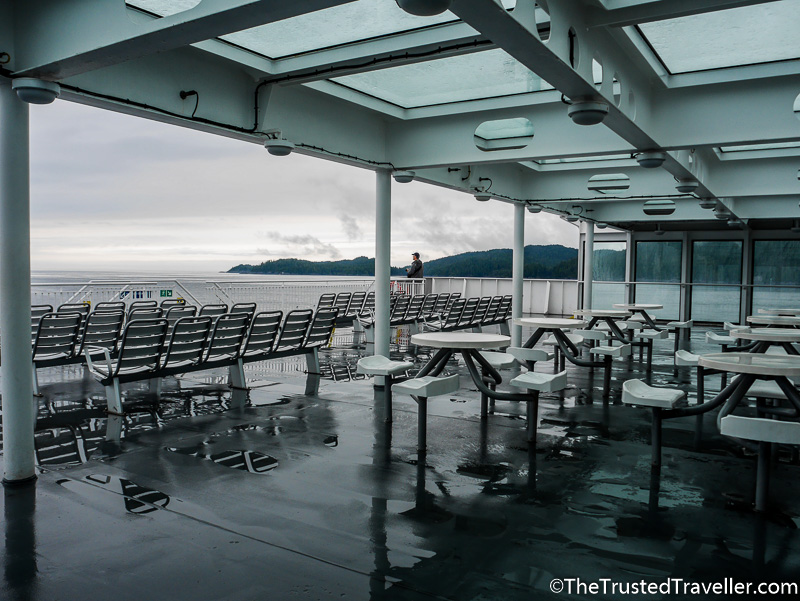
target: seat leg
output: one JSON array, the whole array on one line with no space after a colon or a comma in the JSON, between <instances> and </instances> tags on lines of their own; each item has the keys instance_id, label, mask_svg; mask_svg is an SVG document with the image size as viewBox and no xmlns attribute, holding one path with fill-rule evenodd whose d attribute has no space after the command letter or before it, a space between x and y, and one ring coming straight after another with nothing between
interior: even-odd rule
<instances>
[{"instance_id":1,"label":"seat leg","mask_svg":"<svg viewBox=\"0 0 800 601\"><path fill-rule=\"evenodd\" d=\"M314 347L306 352L307 372L311 374L319 374L321 373L318 348Z\"/></svg>"},{"instance_id":2,"label":"seat leg","mask_svg":"<svg viewBox=\"0 0 800 601\"><path fill-rule=\"evenodd\" d=\"M560 371L564 371L565 370L566 358L563 352L561 353L560 354L559 363Z\"/></svg>"},{"instance_id":3,"label":"seat leg","mask_svg":"<svg viewBox=\"0 0 800 601\"><path fill-rule=\"evenodd\" d=\"M412 397L417 401L418 407L418 440L417 449L418 453L424 453L428 450L426 446L427 440L427 426L426 422L427 416L427 397Z\"/></svg>"},{"instance_id":4,"label":"seat leg","mask_svg":"<svg viewBox=\"0 0 800 601\"><path fill-rule=\"evenodd\" d=\"M499 324L500 333L506 336L510 336L510 329L508 321L503 321L503 322Z\"/></svg>"},{"instance_id":5,"label":"seat leg","mask_svg":"<svg viewBox=\"0 0 800 601\"><path fill-rule=\"evenodd\" d=\"M652 415L651 443L652 451L652 456L651 465L654 467L661 467L662 425L662 417L660 408L653 408Z\"/></svg>"},{"instance_id":6,"label":"seat leg","mask_svg":"<svg viewBox=\"0 0 800 601\"><path fill-rule=\"evenodd\" d=\"M480 408L480 413L481 419L486 419L488 415L488 411L489 399L488 395L481 391Z\"/></svg>"},{"instance_id":7,"label":"seat leg","mask_svg":"<svg viewBox=\"0 0 800 601\"><path fill-rule=\"evenodd\" d=\"M241 389L247 389L246 379L243 367L243 361L239 358L237 362L229 367L229 378L232 388Z\"/></svg>"},{"instance_id":8,"label":"seat leg","mask_svg":"<svg viewBox=\"0 0 800 601\"><path fill-rule=\"evenodd\" d=\"M121 393L119 381L118 379L114 378L111 383L105 386L105 391L107 400L108 412L121 415L123 411L121 399Z\"/></svg>"},{"instance_id":9,"label":"seat leg","mask_svg":"<svg viewBox=\"0 0 800 601\"><path fill-rule=\"evenodd\" d=\"M759 512L765 511L767 507L767 500L769 484L769 474L771 458L771 443L760 441L759 444L756 481L755 510Z\"/></svg>"},{"instance_id":10,"label":"seat leg","mask_svg":"<svg viewBox=\"0 0 800 601\"><path fill-rule=\"evenodd\" d=\"M149 393L156 396L159 400L161 396L162 378L151 378L148 382Z\"/></svg>"},{"instance_id":11,"label":"seat leg","mask_svg":"<svg viewBox=\"0 0 800 601\"><path fill-rule=\"evenodd\" d=\"M612 359L609 355L604 357L604 374L603 395L603 399L607 400L609 396L611 379Z\"/></svg>"},{"instance_id":12,"label":"seat leg","mask_svg":"<svg viewBox=\"0 0 800 601\"><path fill-rule=\"evenodd\" d=\"M538 424L538 415L539 393L538 389L537 390L532 391L531 399L527 402L527 442L531 445L535 447L536 443Z\"/></svg>"},{"instance_id":13,"label":"seat leg","mask_svg":"<svg viewBox=\"0 0 800 601\"><path fill-rule=\"evenodd\" d=\"M647 370L649 373L652 369L653 342L654 340L649 339L647 343Z\"/></svg>"},{"instance_id":14,"label":"seat leg","mask_svg":"<svg viewBox=\"0 0 800 601\"><path fill-rule=\"evenodd\" d=\"M40 396L38 381L37 369L35 364L32 364L32 390L34 396Z\"/></svg>"},{"instance_id":15,"label":"seat leg","mask_svg":"<svg viewBox=\"0 0 800 601\"><path fill-rule=\"evenodd\" d=\"M384 423L391 423L393 419L392 410L393 412L392 403L392 386L394 382L393 377L390 375L385 377L384 391L385 407Z\"/></svg>"}]
</instances>

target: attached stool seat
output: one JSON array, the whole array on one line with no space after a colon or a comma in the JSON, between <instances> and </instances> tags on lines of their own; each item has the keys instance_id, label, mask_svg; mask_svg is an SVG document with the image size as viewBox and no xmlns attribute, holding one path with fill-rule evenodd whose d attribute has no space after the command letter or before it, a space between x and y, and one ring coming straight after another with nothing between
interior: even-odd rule
<instances>
[{"instance_id":1,"label":"attached stool seat","mask_svg":"<svg viewBox=\"0 0 800 601\"><path fill-rule=\"evenodd\" d=\"M666 409L673 409L685 396L685 392L679 389L651 387L642 381L634 378L623 383L622 404L648 407L652 409L652 428L651 433L652 459L651 464L657 467L661 465L661 410Z\"/></svg>"},{"instance_id":2,"label":"attached stool seat","mask_svg":"<svg viewBox=\"0 0 800 601\"><path fill-rule=\"evenodd\" d=\"M530 399L527 404L527 439L529 443L535 444L538 421L538 404L540 392L557 392L563 390L567 385L567 372L563 371L557 374L547 374L530 371L511 380L510 384L516 387L531 391Z\"/></svg>"},{"instance_id":3,"label":"attached stool seat","mask_svg":"<svg viewBox=\"0 0 800 601\"><path fill-rule=\"evenodd\" d=\"M599 322L593 329L607 332L611 329L607 322ZM618 329L624 332L629 328L628 323L624 321L620 321L616 322Z\"/></svg>"},{"instance_id":4,"label":"attached stool seat","mask_svg":"<svg viewBox=\"0 0 800 601\"><path fill-rule=\"evenodd\" d=\"M720 424L720 430L723 435L742 439L758 441L759 445L756 482L755 506L756 511L760 512L765 510L769 484L769 473L772 443L800 445L800 423L779 421L774 419L754 418L729 415L722 418Z\"/></svg>"},{"instance_id":5,"label":"attached stool seat","mask_svg":"<svg viewBox=\"0 0 800 601\"><path fill-rule=\"evenodd\" d=\"M417 447L418 453L426 453L427 413L427 398L453 393L459 389L459 374L454 375L442 377L428 376L410 379L394 384L390 389L395 393L408 394L418 403L418 443Z\"/></svg>"},{"instance_id":6,"label":"attached stool seat","mask_svg":"<svg viewBox=\"0 0 800 601\"><path fill-rule=\"evenodd\" d=\"M521 365L527 367L530 371L534 370L535 363L539 361L548 361L554 358L554 354L540 349L532 349L521 347L508 347L505 352L511 356Z\"/></svg>"},{"instance_id":7,"label":"attached stool seat","mask_svg":"<svg viewBox=\"0 0 800 601\"><path fill-rule=\"evenodd\" d=\"M749 330L750 326L738 324L734 324L730 322L724 322L723 326L724 330L728 331L735 330Z\"/></svg>"},{"instance_id":8,"label":"attached stool seat","mask_svg":"<svg viewBox=\"0 0 800 601\"><path fill-rule=\"evenodd\" d=\"M674 352L679 351L680 339L684 337L688 340L691 336L691 329L693 326L693 320L689 320L685 321L671 321L667 323L667 328L669 331L674 333Z\"/></svg>"},{"instance_id":9,"label":"attached stool seat","mask_svg":"<svg viewBox=\"0 0 800 601\"><path fill-rule=\"evenodd\" d=\"M551 335L541 343L546 346L550 346L554 347L554 372L565 369L565 359L562 355L555 336ZM576 347L581 345L584 339L581 335L573 333L564 333L565 337Z\"/></svg>"},{"instance_id":10,"label":"attached stool seat","mask_svg":"<svg viewBox=\"0 0 800 601\"><path fill-rule=\"evenodd\" d=\"M657 339L668 339L668 331L665 330L644 329L638 333L636 337L643 345L639 347L640 357L639 359L641 362L644 345L647 349L647 366L648 372L652 367L653 341Z\"/></svg>"},{"instance_id":11,"label":"attached stool seat","mask_svg":"<svg viewBox=\"0 0 800 601\"><path fill-rule=\"evenodd\" d=\"M631 347L629 344L619 345L620 346L604 345L595 347L590 350L590 354L603 358L605 364L604 369L604 378L603 397L607 399L610 389L612 359L617 358L626 357L631 355Z\"/></svg>"},{"instance_id":12,"label":"attached stool seat","mask_svg":"<svg viewBox=\"0 0 800 601\"><path fill-rule=\"evenodd\" d=\"M495 369L510 369L516 365L516 361L514 357L504 352L484 351L479 351L480 355Z\"/></svg>"},{"instance_id":13,"label":"attached stool seat","mask_svg":"<svg viewBox=\"0 0 800 601\"><path fill-rule=\"evenodd\" d=\"M712 344L717 344L722 347L723 351L727 349L727 347L736 344L737 340L731 336L721 334L714 332L710 331L706 333L706 342Z\"/></svg>"},{"instance_id":14,"label":"attached stool seat","mask_svg":"<svg viewBox=\"0 0 800 601\"><path fill-rule=\"evenodd\" d=\"M587 340L590 347L596 346L599 343L608 341L610 336L607 330L605 331L597 329L581 329L579 330L574 330L574 334L581 336L586 342Z\"/></svg>"},{"instance_id":15,"label":"attached stool seat","mask_svg":"<svg viewBox=\"0 0 800 601\"><path fill-rule=\"evenodd\" d=\"M394 361L382 355L376 355L361 358L357 363L356 373L373 376L381 376L385 378L384 382L385 398L385 422L392 422L392 386L399 380L395 377L406 372L415 366L410 362Z\"/></svg>"},{"instance_id":16,"label":"attached stool seat","mask_svg":"<svg viewBox=\"0 0 800 601\"><path fill-rule=\"evenodd\" d=\"M675 366L698 366L699 355L695 354L683 349L682 349L675 352Z\"/></svg>"}]
</instances>

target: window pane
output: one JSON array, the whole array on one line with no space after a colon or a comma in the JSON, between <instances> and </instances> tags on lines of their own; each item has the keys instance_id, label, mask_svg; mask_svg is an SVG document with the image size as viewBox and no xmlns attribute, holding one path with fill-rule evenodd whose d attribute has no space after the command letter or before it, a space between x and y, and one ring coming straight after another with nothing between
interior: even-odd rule
<instances>
[{"instance_id":1,"label":"window pane","mask_svg":"<svg viewBox=\"0 0 800 601\"><path fill-rule=\"evenodd\" d=\"M626 242L601 242L594 244L593 257L593 281L598 282L623 282L625 278ZM618 304L624 301L618 300Z\"/></svg>"},{"instance_id":2,"label":"window pane","mask_svg":"<svg viewBox=\"0 0 800 601\"><path fill-rule=\"evenodd\" d=\"M635 287L635 303L650 304L658 304L663 305L663 309L659 310L648 310L649 314L658 319L666 319L675 320L679 318L680 295L680 285L658 284L637 284Z\"/></svg>"},{"instance_id":3,"label":"window pane","mask_svg":"<svg viewBox=\"0 0 800 601\"><path fill-rule=\"evenodd\" d=\"M636 272L635 277L636 281L649 282L680 282L681 268L681 242L676 241L668 242L637 242L636 251ZM638 299L636 302L645 302Z\"/></svg>"},{"instance_id":4,"label":"window pane","mask_svg":"<svg viewBox=\"0 0 800 601\"><path fill-rule=\"evenodd\" d=\"M614 304L622 303L626 303L625 290L625 283L594 283L592 287L592 308L599 309L605 309L612 308Z\"/></svg>"},{"instance_id":5,"label":"window pane","mask_svg":"<svg viewBox=\"0 0 800 601\"><path fill-rule=\"evenodd\" d=\"M741 284L742 241L695 241L693 247L692 284ZM691 319L716 322L731 321L738 322L741 297L741 290L739 286L700 285L692 287Z\"/></svg>"},{"instance_id":6,"label":"window pane","mask_svg":"<svg viewBox=\"0 0 800 601\"><path fill-rule=\"evenodd\" d=\"M753 282L755 287L753 291L753 312L756 313L761 308L800 308L800 288L779 286L800 286L800 240L783 240L781 241L758 241L754 242L753 271Z\"/></svg>"}]
</instances>

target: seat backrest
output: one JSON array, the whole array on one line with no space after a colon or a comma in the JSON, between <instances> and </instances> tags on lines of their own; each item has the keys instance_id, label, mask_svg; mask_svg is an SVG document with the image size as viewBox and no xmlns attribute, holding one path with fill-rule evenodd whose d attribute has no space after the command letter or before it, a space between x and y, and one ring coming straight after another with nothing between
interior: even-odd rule
<instances>
[{"instance_id":1,"label":"seat backrest","mask_svg":"<svg viewBox=\"0 0 800 601\"><path fill-rule=\"evenodd\" d=\"M230 310L230 314L246 314L248 317L248 319L252 319L256 312L257 308L257 304L254 302L249 302L247 303L237 303L232 306Z\"/></svg>"},{"instance_id":2,"label":"seat backrest","mask_svg":"<svg viewBox=\"0 0 800 601\"><path fill-rule=\"evenodd\" d=\"M339 292L336 296L333 306L339 310L339 314L343 315L346 314L349 308L352 297L352 293L348 292Z\"/></svg>"},{"instance_id":3,"label":"seat backrest","mask_svg":"<svg viewBox=\"0 0 800 601\"><path fill-rule=\"evenodd\" d=\"M151 320L163 317L163 309L156 306L150 307L141 307L130 309L128 313L127 321L130 322L136 320Z\"/></svg>"},{"instance_id":4,"label":"seat backrest","mask_svg":"<svg viewBox=\"0 0 800 601\"><path fill-rule=\"evenodd\" d=\"M420 319L422 314L422 309L425 297L422 295L415 295L412 296L408 307L405 314L404 319L409 320L413 320Z\"/></svg>"},{"instance_id":5,"label":"seat backrest","mask_svg":"<svg viewBox=\"0 0 800 601\"><path fill-rule=\"evenodd\" d=\"M474 315L471 322L474 325L480 324L484 319L491 302L492 297L484 297L480 298Z\"/></svg>"},{"instance_id":6,"label":"seat backrest","mask_svg":"<svg viewBox=\"0 0 800 601\"><path fill-rule=\"evenodd\" d=\"M186 305L186 300L182 298L177 298L175 299L165 299L160 303L160 307L166 311L173 307Z\"/></svg>"},{"instance_id":7,"label":"seat backrest","mask_svg":"<svg viewBox=\"0 0 800 601\"><path fill-rule=\"evenodd\" d=\"M228 312L228 305L224 304L211 304L207 305L203 305L200 309L199 316L206 316L215 317L224 314Z\"/></svg>"},{"instance_id":8,"label":"seat backrest","mask_svg":"<svg viewBox=\"0 0 800 601\"><path fill-rule=\"evenodd\" d=\"M78 341L82 323L82 315L78 313L47 313L41 317L34 339L32 352L34 361L44 358L69 358L73 356Z\"/></svg>"},{"instance_id":9,"label":"seat backrest","mask_svg":"<svg viewBox=\"0 0 800 601\"><path fill-rule=\"evenodd\" d=\"M258 312L252 319L243 347L242 356L249 357L269 354L272 350L275 344L283 316L282 311Z\"/></svg>"},{"instance_id":10,"label":"seat backrest","mask_svg":"<svg viewBox=\"0 0 800 601\"><path fill-rule=\"evenodd\" d=\"M362 307L361 311L361 315L374 312L375 308L375 292L370 290L367 294Z\"/></svg>"},{"instance_id":11,"label":"seat backrest","mask_svg":"<svg viewBox=\"0 0 800 601\"><path fill-rule=\"evenodd\" d=\"M501 304L502 299L501 295L492 297L483 319L483 323L490 323L494 321L497 317L499 308Z\"/></svg>"},{"instance_id":12,"label":"seat backrest","mask_svg":"<svg viewBox=\"0 0 800 601\"><path fill-rule=\"evenodd\" d=\"M421 315L426 318L431 316L434 312L435 307L437 303L438 298L439 294L427 294L424 299L421 311Z\"/></svg>"},{"instance_id":13,"label":"seat backrest","mask_svg":"<svg viewBox=\"0 0 800 601\"><path fill-rule=\"evenodd\" d=\"M124 313L126 310L126 306L124 302L120 301L103 301L96 304L93 312L116 311L121 311Z\"/></svg>"},{"instance_id":14,"label":"seat backrest","mask_svg":"<svg viewBox=\"0 0 800 601\"><path fill-rule=\"evenodd\" d=\"M363 291L352 292L352 295L349 307L347 311L347 315L355 315L359 314L363 311L363 307L366 299L367 293ZM341 311L339 315L342 315Z\"/></svg>"},{"instance_id":15,"label":"seat backrest","mask_svg":"<svg viewBox=\"0 0 800 601\"><path fill-rule=\"evenodd\" d=\"M445 330L454 328L459 324L467 301L459 298L450 303L450 307L444 322L442 329Z\"/></svg>"},{"instance_id":16,"label":"seat backrest","mask_svg":"<svg viewBox=\"0 0 800 601\"><path fill-rule=\"evenodd\" d=\"M513 295L506 295L502 297L500 307L498 310L497 320L501 321L505 321L511 317L512 309Z\"/></svg>"},{"instance_id":17,"label":"seat backrest","mask_svg":"<svg viewBox=\"0 0 800 601\"><path fill-rule=\"evenodd\" d=\"M100 308L96 308L87 319L80 345L79 354L81 354L86 347L92 347L103 348L114 352L119 342L125 317L124 310L120 309L113 311L109 309Z\"/></svg>"},{"instance_id":18,"label":"seat backrest","mask_svg":"<svg viewBox=\"0 0 800 601\"><path fill-rule=\"evenodd\" d=\"M136 300L138 301L133 301L129 304L128 309L129 315L132 310L143 308L154 308L158 306L158 303L154 300Z\"/></svg>"},{"instance_id":19,"label":"seat backrest","mask_svg":"<svg viewBox=\"0 0 800 601\"><path fill-rule=\"evenodd\" d=\"M165 317L171 325L175 323L178 320L185 317L194 317L197 313L197 307L192 305L172 305L167 311Z\"/></svg>"},{"instance_id":20,"label":"seat backrest","mask_svg":"<svg viewBox=\"0 0 800 601\"><path fill-rule=\"evenodd\" d=\"M334 304L336 298L336 294L332 293L324 293L319 297L317 308L332 307Z\"/></svg>"},{"instance_id":21,"label":"seat backrest","mask_svg":"<svg viewBox=\"0 0 800 601\"><path fill-rule=\"evenodd\" d=\"M113 373L108 375L113 376L130 373L154 372L158 369L169 323L162 317L147 319L137 319L128 322L123 331L119 352Z\"/></svg>"},{"instance_id":22,"label":"seat backrest","mask_svg":"<svg viewBox=\"0 0 800 601\"><path fill-rule=\"evenodd\" d=\"M57 313L79 313L84 319L90 313L91 307L90 303L66 303L59 306L56 310Z\"/></svg>"},{"instance_id":23,"label":"seat backrest","mask_svg":"<svg viewBox=\"0 0 800 601\"><path fill-rule=\"evenodd\" d=\"M208 316L197 317L192 316L178 318L172 325L162 363L162 368L197 365L203 359L205 350L212 325L212 318Z\"/></svg>"},{"instance_id":24,"label":"seat backrest","mask_svg":"<svg viewBox=\"0 0 800 601\"><path fill-rule=\"evenodd\" d=\"M407 295L397 295L395 303L391 311L391 319L403 319L410 304L411 300L411 296Z\"/></svg>"},{"instance_id":25,"label":"seat backrest","mask_svg":"<svg viewBox=\"0 0 800 601\"><path fill-rule=\"evenodd\" d=\"M448 306L450 297L450 293L440 293L437 298L433 313L439 315L443 314L446 310Z\"/></svg>"},{"instance_id":26,"label":"seat backrest","mask_svg":"<svg viewBox=\"0 0 800 601\"><path fill-rule=\"evenodd\" d=\"M287 314L282 325L280 334L275 347L275 351L282 352L301 348L306 339L307 332L311 324L314 313L310 310L294 310Z\"/></svg>"},{"instance_id":27,"label":"seat backrest","mask_svg":"<svg viewBox=\"0 0 800 601\"><path fill-rule=\"evenodd\" d=\"M204 361L223 361L237 358L242 348L242 344L251 318L247 313L230 313L217 317L207 344L207 349Z\"/></svg>"},{"instance_id":28,"label":"seat backrest","mask_svg":"<svg viewBox=\"0 0 800 601\"><path fill-rule=\"evenodd\" d=\"M461 317L459 321L459 325L466 325L471 323L475 316L480 300L480 299L476 297L471 298L467 299Z\"/></svg>"},{"instance_id":29,"label":"seat backrest","mask_svg":"<svg viewBox=\"0 0 800 601\"><path fill-rule=\"evenodd\" d=\"M31 337L32 343L35 339L36 333L40 321L43 315L53 312L53 307L50 305L31 305Z\"/></svg>"},{"instance_id":30,"label":"seat backrest","mask_svg":"<svg viewBox=\"0 0 800 601\"><path fill-rule=\"evenodd\" d=\"M304 342L302 347L309 348L328 345L333 332L338 312L335 307L330 309L322 309L317 311L309 328Z\"/></svg>"}]
</instances>

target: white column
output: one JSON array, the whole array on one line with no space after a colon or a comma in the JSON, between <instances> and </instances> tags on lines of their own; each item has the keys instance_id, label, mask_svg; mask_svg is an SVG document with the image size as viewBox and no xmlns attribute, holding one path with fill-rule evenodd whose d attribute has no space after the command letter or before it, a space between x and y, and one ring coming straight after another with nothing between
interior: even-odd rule
<instances>
[{"instance_id":1,"label":"white column","mask_svg":"<svg viewBox=\"0 0 800 601\"><path fill-rule=\"evenodd\" d=\"M391 231L391 171L384 169L379 169L376 173L376 222L375 289L375 331L374 354L389 357L389 341L390 337L389 316Z\"/></svg>"},{"instance_id":2,"label":"white column","mask_svg":"<svg viewBox=\"0 0 800 601\"><path fill-rule=\"evenodd\" d=\"M512 307L512 318L522 318L523 292L524 262L524 232L525 206L521 203L514 203L514 236L512 270L512 292L513 296ZM511 330L511 345L517 347L521 346L521 334L522 330L521 326L516 325L512 325Z\"/></svg>"},{"instance_id":3,"label":"white column","mask_svg":"<svg viewBox=\"0 0 800 601\"><path fill-rule=\"evenodd\" d=\"M0 383L2 395L4 463L4 484L15 484L35 479L34 431L35 419L31 376L30 247L29 134L29 106L19 99L8 82L0 83L0 323L2 364L0 368Z\"/></svg>"},{"instance_id":4,"label":"white column","mask_svg":"<svg viewBox=\"0 0 800 601\"><path fill-rule=\"evenodd\" d=\"M587 221L585 224L584 263L584 269L583 304L583 309L592 309L592 294L593 272L593 256L594 234L594 223Z\"/></svg>"}]
</instances>

